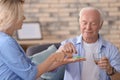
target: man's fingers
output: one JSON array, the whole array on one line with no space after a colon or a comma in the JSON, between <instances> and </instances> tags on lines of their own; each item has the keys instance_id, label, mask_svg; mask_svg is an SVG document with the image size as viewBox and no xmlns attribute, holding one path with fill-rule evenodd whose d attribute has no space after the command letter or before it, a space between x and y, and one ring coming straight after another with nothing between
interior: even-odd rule
<instances>
[{"instance_id":1,"label":"man's fingers","mask_svg":"<svg viewBox=\"0 0 120 80\"><path fill-rule=\"evenodd\" d=\"M72 58L74 56L70 53L63 53L65 54L65 58Z\"/></svg>"},{"instance_id":2,"label":"man's fingers","mask_svg":"<svg viewBox=\"0 0 120 80\"><path fill-rule=\"evenodd\" d=\"M61 51L69 53L76 53L77 52L75 47L74 46L70 41L68 44L67 42L64 46L60 47L61 49Z\"/></svg>"},{"instance_id":3,"label":"man's fingers","mask_svg":"<svg viewBox=\"0 0 120 80\"><path fill-rule=\"evenodd\" d=\"M69 46L71 50L71 53L77 53L75 46L71 43L69 43Z\"/></svg>"},{"instance_id":4,"label":"man's fingers","mask_svg":"<svg viewBox=\"0 0 120 80\"><path fill-rule=\"evenodd\" d=\"M109 60L105 57L103 57L98 63L99 67L106 70L108 69L110 65Z\"/></svg>"},{"instance_id":5,"label":"man's fingers","mask_svg":"<svg viewBox=\"0 0 120 80\"><path fill-rule=\"evenodd\" d=\"M73 53L77 53L77 51L74 45L72 44L70 46L72 49L71 48L72 52Z\"/></svg>"}]
</instances>

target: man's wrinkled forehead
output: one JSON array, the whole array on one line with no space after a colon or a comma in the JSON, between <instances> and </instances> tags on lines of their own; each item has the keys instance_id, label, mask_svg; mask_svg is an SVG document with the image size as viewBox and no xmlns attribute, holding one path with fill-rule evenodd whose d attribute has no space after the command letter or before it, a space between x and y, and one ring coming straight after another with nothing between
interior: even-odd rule
<instances>
[{"instance_id":1,"label":"man's wrinkled forehead","mask_svg":"<svg viewBox=\"0 0 120 80\"><path fill-rule=\"evenodd\" d=\"M83 17L92 18L97 19L95 18L99 19L102 17L100 17L100 13L98 11L92 10L87 10L82 12L80 17L82 18Z\"/></svg>"}]
</instances>

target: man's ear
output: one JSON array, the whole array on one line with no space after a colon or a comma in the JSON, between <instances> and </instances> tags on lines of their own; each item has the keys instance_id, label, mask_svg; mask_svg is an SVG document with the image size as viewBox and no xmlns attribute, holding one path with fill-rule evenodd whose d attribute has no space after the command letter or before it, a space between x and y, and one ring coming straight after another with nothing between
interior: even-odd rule
<instances>
[{"instance_id":1,"label":"man's ear","mask_svg":"<svg viewBox=\"0 0 120 80\"><path fill-rule=\"evenodd\" d=\"M1 18L0 20L0 24L1 24L3 20Z\"/></svg>"},{"instance_id":2,"label":"man's ear","mask_svg":"<svg viewBox=\"0 0 120 80\"><path fill-rule=\"evenodd\" d=\"M103 20L100 24L100 30L102 28L103 24L104 21Z\"/></svg>"}]
</instances>

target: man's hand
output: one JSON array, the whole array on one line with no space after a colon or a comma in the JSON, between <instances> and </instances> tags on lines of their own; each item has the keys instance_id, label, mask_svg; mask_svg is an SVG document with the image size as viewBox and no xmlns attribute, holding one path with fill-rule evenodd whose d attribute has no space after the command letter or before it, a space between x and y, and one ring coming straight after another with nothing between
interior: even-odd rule
<instances>
[{"instance_id":1,"label":"man's hand","mask_svg":"<svg viewBox=\"0 0 120 80\"><path fill-rule=\"evenodd\" d=\"M110 64L109 60L105 57L103 57L103 59L102 57L98 63L98 66L102 69L104 69L107 73L111 73L112 71L112 66Z\"/></svg>"},{"instance_id":2,"label":"man's hand","mask_svg":"<svg viewBox=\"0 0 120 80\"><path fill-rule=\"evenodd\" d=\"M59 52L72 53L77 53L75 46L70 42L68 43L67 43L59 48L57 51L58 52Z\"/></svg>"}]
</instances>

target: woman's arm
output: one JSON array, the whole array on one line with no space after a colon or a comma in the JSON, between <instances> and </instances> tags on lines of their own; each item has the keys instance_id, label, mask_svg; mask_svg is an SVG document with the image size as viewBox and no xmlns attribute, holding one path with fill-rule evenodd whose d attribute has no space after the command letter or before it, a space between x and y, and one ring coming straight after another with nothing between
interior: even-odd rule
<instances>
[{"instance_id":1,"label":"woman's arm","mask_svg":"<svg viewBox=\"0 0 120 80\"><path fill-rule=\"evenodd\" d=\"M73 59L72 56L74 54L70 53L58 52L54 53L47 58L44 62L38 65L38 72L36 78L37 78L42 74L49 71L53 70L62 65L74 62L84 61L86 59L84 58L79 58ZM66 58L67 55L68 58Z\"/></svg>"}]
</instances>

